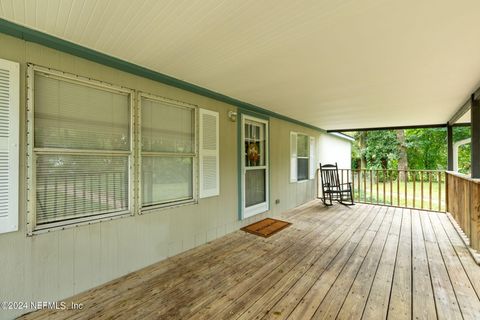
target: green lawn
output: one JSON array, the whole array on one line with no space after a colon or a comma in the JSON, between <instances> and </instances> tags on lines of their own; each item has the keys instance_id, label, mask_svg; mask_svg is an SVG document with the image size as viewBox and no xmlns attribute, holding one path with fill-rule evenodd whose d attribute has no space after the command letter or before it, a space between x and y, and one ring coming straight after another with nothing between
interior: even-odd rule
<instances>
[{"instance_id":1,"label":"green lawn","mask_svg":"<svg viewBox=\"0 0 480 320\"><path fill-rule=\"evenodd\" d=\"M396 179L390 183L389 181L376 183L374 180L372 185L367 177L365 189L362 179L360 186L360 190L358 190L358 181L355 181L354 190L354 199L359 202L376 203L396 206L441 211L445 211L445 182L441 181L439 195L439 183L432 181L430 190L430 184L427 180L423 182L423 202L422 199L422 183L419 181L406 183L406 189L407 193L405 198L405 182L400 182L400 187L398 193L398 183Z\"/></svg>"}]
</instances>

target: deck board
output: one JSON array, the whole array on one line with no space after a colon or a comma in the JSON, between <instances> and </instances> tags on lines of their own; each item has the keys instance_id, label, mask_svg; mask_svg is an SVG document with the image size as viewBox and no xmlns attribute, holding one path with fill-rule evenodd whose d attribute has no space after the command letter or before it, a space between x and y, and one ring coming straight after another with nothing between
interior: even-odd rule
<instances>
[{"instance_id":1,"label":"deck board","mask_svg":"<svg viewBox=\"0 0 480 320\"><path fill-rule=\"evenodd\" d=\"M402 217L402 210L395 210L392 224L387 237L385 247L377 270L376 271L373 283L369 293L366 305L364 309L362 319L386 319L388 311L390 295L392 284L398 246L400 236L400 232Z\"/></svg>"},{"instance_id":2,"label":"deck board","mask_svg":"<svg viewBox=\"0 0 480 320\"><path fill-rule=\"evenodd\" d=\"M393 280L388 313L388 319L410 319L412 311L412 296L411 294L412 290L411 286L412 278L412 259L411 252L412 248L411 231L411 214L404 212L402 216L402 221L396 262L394 271ZM409 211L407 208L402 211Z\"/></svg>"},{"instance_id":3,"label":"deck board","mask_svg":"<svg viewBox=\"0 0 480 320\"><path fill-rule=\"evenodd\" d=\"M472 319L480 314L480 267L474 262L465 246L446 216L440 213L358 204L350 208L337 205L326 209L316 200L282 214L281 218L294 224L269 238L262 238L239 231L150 266L73 297L64 301L85 304L82 311L42 310L25 315L23 319L82 319L86 318L107 319L283 319Z\"/></svg>"},{"instance_id":4,"label":"deck board","mask_svg":"<svg viewBox=\"0 0 480 320\"><path fill-rule=\"evenodd\" d=\"M412 222L412 315L413 319L437 319L433 291L430 275L426 250L420 218L419 212L415 210L412 210L411 218Z\"/></svg>"}]
</instances>

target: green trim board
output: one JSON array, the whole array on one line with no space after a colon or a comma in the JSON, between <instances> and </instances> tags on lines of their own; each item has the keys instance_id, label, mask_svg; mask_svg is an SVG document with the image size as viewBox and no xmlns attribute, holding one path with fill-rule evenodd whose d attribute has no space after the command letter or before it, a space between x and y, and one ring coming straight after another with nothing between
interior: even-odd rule
<instances>
[{"instance_id":1,"label":"green trim board","mask_svg":"<svg viewBox=\"0 0 480 320\"><path fill-rule=\"evenodd\" d=\"M274 112L269 110L222 94L190 83L152 70L114 57L74 43L9 21L0 18L0 33L12 36L27 41L32 42L85 59L122 71L146 78L174 87L181 89L226 103L237 107L241 109L266 116L270 116L315 130L325 133L325 130L292 118Z\"/></svg>"},{"instance_id":2,"label":"green trim board","mask_svg":"<svg viewBox=\"0 0 480 320\"><path fill-rule=\"evenodd\" d=\"M237 205L238 220L242 220L243 211L242 200L243 193L242 186L242 153L243 145L241 140L242 134L242 112L238 109L237 116L237 154L237 201L238 207Z\"/></svg>"}]
</instances>

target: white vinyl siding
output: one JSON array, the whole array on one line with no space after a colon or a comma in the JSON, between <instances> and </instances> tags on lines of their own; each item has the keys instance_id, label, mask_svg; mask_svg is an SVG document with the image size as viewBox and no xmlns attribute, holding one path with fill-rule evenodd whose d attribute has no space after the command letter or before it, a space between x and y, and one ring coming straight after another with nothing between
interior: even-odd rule
<instances>
[{"instance_id":1,"label":"white vinyl siding","mask_svg":"<svg viewBox=\"0 0 480 320\"><path fill-rule=\"evenodd\" d=\"M218 112L201 109L199 111L199 153L199 175L200 179L199 183L200 191L200 198L210 197L219 195L220 188L219 155L219 116Z\"/></svg>"},{"instance_id":2,"label":"white vinyl siding","mask_svg":"<svg viewBox=\"0 0 480 320\"><path fill-rule=\"evenodd\" d=\"M34 146L29 151L29 162L31 166L32 183L29 197L34 200L29 210L31 215L29 222L34 225L30 229L41 229L118 215L131 213L132 194L131 190L132 136L132 92L128 90L31 65L29 65L29 118L33 121L29 125L29 142Z\"/></svg>"},{"instance_id":3,"label":"white vinyl siding","mask_svg":"<svg viewBox=\"0 0 480 320\"><path fill-rule=\"evenodd\" d=\"M19 64L11 61L0 59L0 233L12 232L18 230L18 205L19 191L18 186L19 164L19 89L20 85L19 80Z\"/></svg>"},{"instance_id":4,"label":"white vinyl siding","mask_svg":"<svg viewBox=\"0 0 480 320\"><path fill-rule=\"evenodd\" d=\"M152 209L161 206L168 206L180 203L195 201L196 196L196 189L195 178L197 153L196 149L196 107L146 94L140 94L141 131L141 202L142 210Z\"/></svg>"}]
</instances>

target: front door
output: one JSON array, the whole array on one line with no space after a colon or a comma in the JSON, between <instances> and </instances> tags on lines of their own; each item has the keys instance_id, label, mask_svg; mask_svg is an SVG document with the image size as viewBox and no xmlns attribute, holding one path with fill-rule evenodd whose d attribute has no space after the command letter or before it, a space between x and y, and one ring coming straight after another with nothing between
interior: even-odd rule
<instances>
[{"instance_id":1,"label":"front door","mask_svg":"<svg viewBox=\"0 0 480 320\"><path fill-rule=\"evenodd\" d=\"M269 195L268 144L268 121L245 115L242 115L242 141L243 145L242 168L242 218L247 218L259 213L269 210Z\"/></svg>"}]
</instances>

